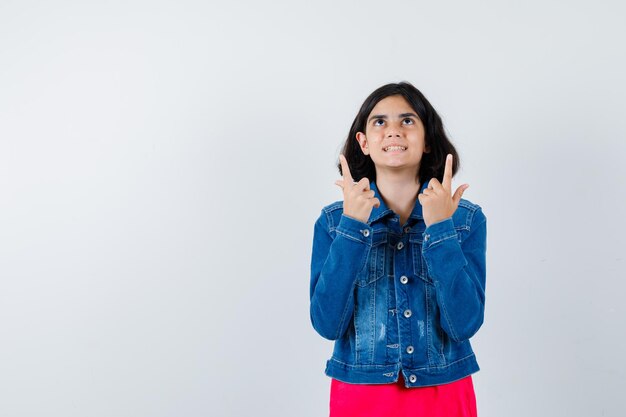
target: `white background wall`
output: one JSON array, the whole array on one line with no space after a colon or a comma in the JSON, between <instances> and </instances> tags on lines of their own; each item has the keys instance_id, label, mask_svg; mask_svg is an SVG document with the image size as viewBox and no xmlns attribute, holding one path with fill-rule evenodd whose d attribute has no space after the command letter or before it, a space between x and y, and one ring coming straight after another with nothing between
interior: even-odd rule
<instances>
[{"instance_id":1,"label":"white background wall","mask_svg":"<svg viewBox=\"0 0 626 417\"><path fill-rule=\"evenodd\" d=\"M434 104L461 156L462 169L452 185L471 184L463 197L480 204L488 217L487 321L472 341L482 370L474 376L480 416L624 416L622 385L626 376L625 235L623 180L625 176L625 6L619 1L433 2L326 1L242 2L171 1L43 2L0 0L0 416L327 416L330 380L322 372L333 345L316 334L309 323L309 267L313 225L322 206L341 198L334 164L354 116L366 95L384 83L409 80Z\"/></svg>"}]
</instances>

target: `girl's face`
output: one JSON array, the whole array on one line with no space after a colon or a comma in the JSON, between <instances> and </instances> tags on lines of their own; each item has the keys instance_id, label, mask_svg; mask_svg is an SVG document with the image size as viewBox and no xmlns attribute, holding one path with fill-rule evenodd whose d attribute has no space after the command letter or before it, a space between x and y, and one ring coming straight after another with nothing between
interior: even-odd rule
<instances>
[{"instance_id":1,"label":"girl's face","mask_svg":"<svg viewBox=\"0 0 626 417\"><path fill-rule=\"evenodd\" d=\"M362 150L366 155L370 155L376 167L377 173L388 169L409 169L413 175L418 171L423 153L429 151L425 146L425 129L417 114L406 100L401 95L393 95L383 99L376 104L367 118L365 132L358 132L356 136Z\"/></svg>"}]
</instances>

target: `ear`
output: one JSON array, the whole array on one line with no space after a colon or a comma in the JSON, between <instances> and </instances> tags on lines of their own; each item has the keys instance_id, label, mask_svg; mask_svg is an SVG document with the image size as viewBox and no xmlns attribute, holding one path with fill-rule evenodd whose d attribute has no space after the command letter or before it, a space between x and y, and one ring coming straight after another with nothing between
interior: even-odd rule
<instances>
[{"instance_id":1,"label":"ear","mask_svg":"<svg viewBox=\"0 0 626 417\"><path fill-rule=\"evenodd\" d=\"M357 132L356 136L356 140L360 143L359 144L362 151L365 155L369 155L369 150L366 136L365 134L361 132Z\"/></svg>"}]
</instances>

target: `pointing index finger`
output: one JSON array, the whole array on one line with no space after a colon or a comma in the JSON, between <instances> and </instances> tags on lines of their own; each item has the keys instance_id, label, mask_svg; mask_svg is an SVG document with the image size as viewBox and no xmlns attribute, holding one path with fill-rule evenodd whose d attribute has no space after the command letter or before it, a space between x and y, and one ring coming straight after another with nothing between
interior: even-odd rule
<instances>
[{"instance_id":1,"label":"pointing index finger","mask_svg":"<svg viewBox=\"0 0 626 417\"><path fill-rule=\"evenodd\" d=\"M344 155L340 153L340 156L339 156L342 169L342 172L344 180L344 184L351 184L353 183L353 179L350 172L347 161Z\"/></svg>"},{"instance_id":2,"label":"pointing index finger","mask_svg":"<svg viewBox=\"0 0 626 417\"><path fill-rule=\"evenodd\" d=\"M451 190L452 176L452 168L453 158L452 154L447 154L444 172L443 181L443 185L445 189L450 190Z\"/></svg>"}]
</instances>

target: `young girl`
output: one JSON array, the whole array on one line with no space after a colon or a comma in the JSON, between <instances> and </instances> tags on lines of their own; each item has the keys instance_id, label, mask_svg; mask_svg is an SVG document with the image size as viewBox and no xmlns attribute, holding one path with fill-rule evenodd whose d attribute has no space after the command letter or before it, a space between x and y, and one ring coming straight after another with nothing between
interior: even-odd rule
<instances>
[{"instance_id":1,"label":"young girl","mask_svg":"<svg viewBox=\"0 0 626 417\"><path fill-rule=\"evenodd\" d=\"M483 324L486 274L486 217L480 206L460 197L468 187L466 183L452 191L452 178L459 166L457 152L446 136L440 117L422 93L407 82L381 86L365 100L353 122L337 166L344 179L335 182L343 190L343 200L325 206L315 224L311 265L310 310L312 326L322 337L335 341L332 357L327 361L325 372L330 378L330 417L476 416L476 403L471 375L479 368L469 340Z\"/></svg>"}]
</instances>

